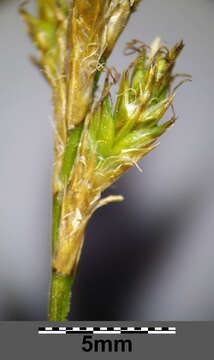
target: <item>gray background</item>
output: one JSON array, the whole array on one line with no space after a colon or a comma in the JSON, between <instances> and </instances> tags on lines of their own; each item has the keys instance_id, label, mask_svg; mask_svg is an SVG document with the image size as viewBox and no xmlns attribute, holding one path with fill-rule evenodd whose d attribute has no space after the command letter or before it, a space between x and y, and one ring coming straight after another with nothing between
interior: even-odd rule
<instances>
[{"instance_id":1,"label":"gray background","mask_svg":"<svg viewBox=\"0 0 214 360\"><path fill-rule=\"evenodd\" d=\"M120 39L109 63L116 65L119 71L126 67L131 59L123 56L124 43L136 37L149 44L157 34L171 46L178 40L184 39L186 46L177 64L176 72L192 73L193 82L178 89L175 106L179 118L173 129L161 138L161 145L141 161L142 174L135 168L129 171L111 188L111 193L122 193L126 199L123 203L110 205L97 211L87 227L86 240L75 284L71 320L214 320L214 293L213 276L214 266L213 217L214 205L213 132L214 128L213 109L213 60L214 56L213 39L214 0L145 0L131 19ZM18 2L14 0L0 1L0 112L1 116L0 153L0 320L46 320L48 293L47 289L50 276L51 180L53 153L53 137L51 125L52 112L49 87L29 61L28 55L34 52L33 47L25 32L25 27L17 13Z\"/></svg>"}]
</instances>

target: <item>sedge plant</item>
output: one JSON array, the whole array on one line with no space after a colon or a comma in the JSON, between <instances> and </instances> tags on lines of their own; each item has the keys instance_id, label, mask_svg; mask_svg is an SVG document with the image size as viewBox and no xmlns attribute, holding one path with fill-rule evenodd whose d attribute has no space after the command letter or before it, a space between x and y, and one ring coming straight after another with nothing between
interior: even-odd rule
<instances>
[{"instance_id":1,"label":"sedge plant","mask_svg":"<svg viewBox=\"0 0 214 360\"><path fill-rule=\"evenodd\" d=\"M98 208L111 202L124 200L122 196L110 196L102 198L102 193L127 170L158 145L155 141L175 123L173 103L176 87L172 90L172 83L176 76L173 72L176 61L184 46L182 40L170 49L162 45L157 37L150 47L135 39L127 45L128 52L137 54L136 58L122 75L120 81L117 72L108 68L106 64L118 38L126 25L130 16L137 7L139 0L35 0L38 12L37 16L31 15L26 9L26 1L20 8L21 14L27 25L28 32L39 52L39 58L31 58L51 85L54 114L54 152L55 156L53 168L52 274L50 290L48 320L53 321L62 321L67 319L70 306L71 291L83 245L85 228L91 216ZM100 96L96 96L100 75L103 71L107 73ZM116 102L112 102L111 87L119 82ZM160 122L168 108L172 108L172 114L169 120Z\"/></svg>"}]
</instances>

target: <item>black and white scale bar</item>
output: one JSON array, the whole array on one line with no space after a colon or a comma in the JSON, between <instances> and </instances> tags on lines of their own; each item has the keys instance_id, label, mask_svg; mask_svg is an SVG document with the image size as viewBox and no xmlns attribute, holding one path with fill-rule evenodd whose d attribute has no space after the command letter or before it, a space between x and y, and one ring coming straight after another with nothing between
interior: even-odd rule
<instances>
[{"instance_id":1,"label":"black and white scale bar","mask_svg":"<svg viewBox=\"0 0 214 360\"><path fill-rule=\"evenodd\" d=\"M55 334L57 335L70 334L118 334L154 334L176 334L176 328L174 327L39 327L38 332L38 334Z\"/></svg>"}]
</instances>

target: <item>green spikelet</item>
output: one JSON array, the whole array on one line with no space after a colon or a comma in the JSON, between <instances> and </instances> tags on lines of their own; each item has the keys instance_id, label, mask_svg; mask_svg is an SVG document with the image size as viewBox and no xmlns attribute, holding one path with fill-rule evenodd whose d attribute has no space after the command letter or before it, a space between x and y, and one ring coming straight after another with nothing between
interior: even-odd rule
<instances>
[{"instance_id":1,"label":"green spikelet","mask_svg":"<svg viewBox=\"0 0 214 360\"><path fill-rule=\"evenodd\" d=\"M97 172L99 175L99 184L102 180L101 188L104 189L114 181L126 170L154 148L156 146L151 146L157 139L171 127L175 120L175 115L173 110L170 120L160 124L161 119L172 104L175 94L174 90L172 94L168 94L174 78L172 72L175 62L183 47L183 42L179 42L169 51L166 47L158 46L155 50L151 47L142 45L142 49L134 62L132 62L128 70L124 72L121 78L117 99L115 106L113 119L114 129L112 127L112 117L111 112L105 112L105 116L99 123L100 128L99 131L102 135L102 139L105 139L109 146L105 147L105 140L104 142L103 160L97 161ZM102 107L104 107L104 100L102 100ZM96 157L100 157L99 150ZM108 132L112 141L108 141L109 137ZM105 130L106 123L109 126ZM100 138L97 138L98 143Z\"/></svg>"}]
</instances>

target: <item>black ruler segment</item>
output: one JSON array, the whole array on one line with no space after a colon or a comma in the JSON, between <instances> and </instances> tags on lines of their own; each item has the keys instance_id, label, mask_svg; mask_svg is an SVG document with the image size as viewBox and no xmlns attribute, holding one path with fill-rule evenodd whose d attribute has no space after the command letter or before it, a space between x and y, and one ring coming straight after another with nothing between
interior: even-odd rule
<instances>
[{"instance_id":1,"label":"black ruler segment","mask_svg":"<svg viewBox=\"0 0 214 360\"><path fill-rule=\"evenodd\" d=\"M85 327L66 327L60 326L62 327L39 327L38 330L38 334L42 335L43 334L54 334L58 335L69 334L95 334L99 335L99 334L103 335L108 334L108 335L121 334L146 334L150 335L161 334L172 334L170 335L176 334L176 327L130 327L132 326L126 327L121 327L117 326L113 327L89 327L91 326Z\"/></svg>"}]
</instances>

